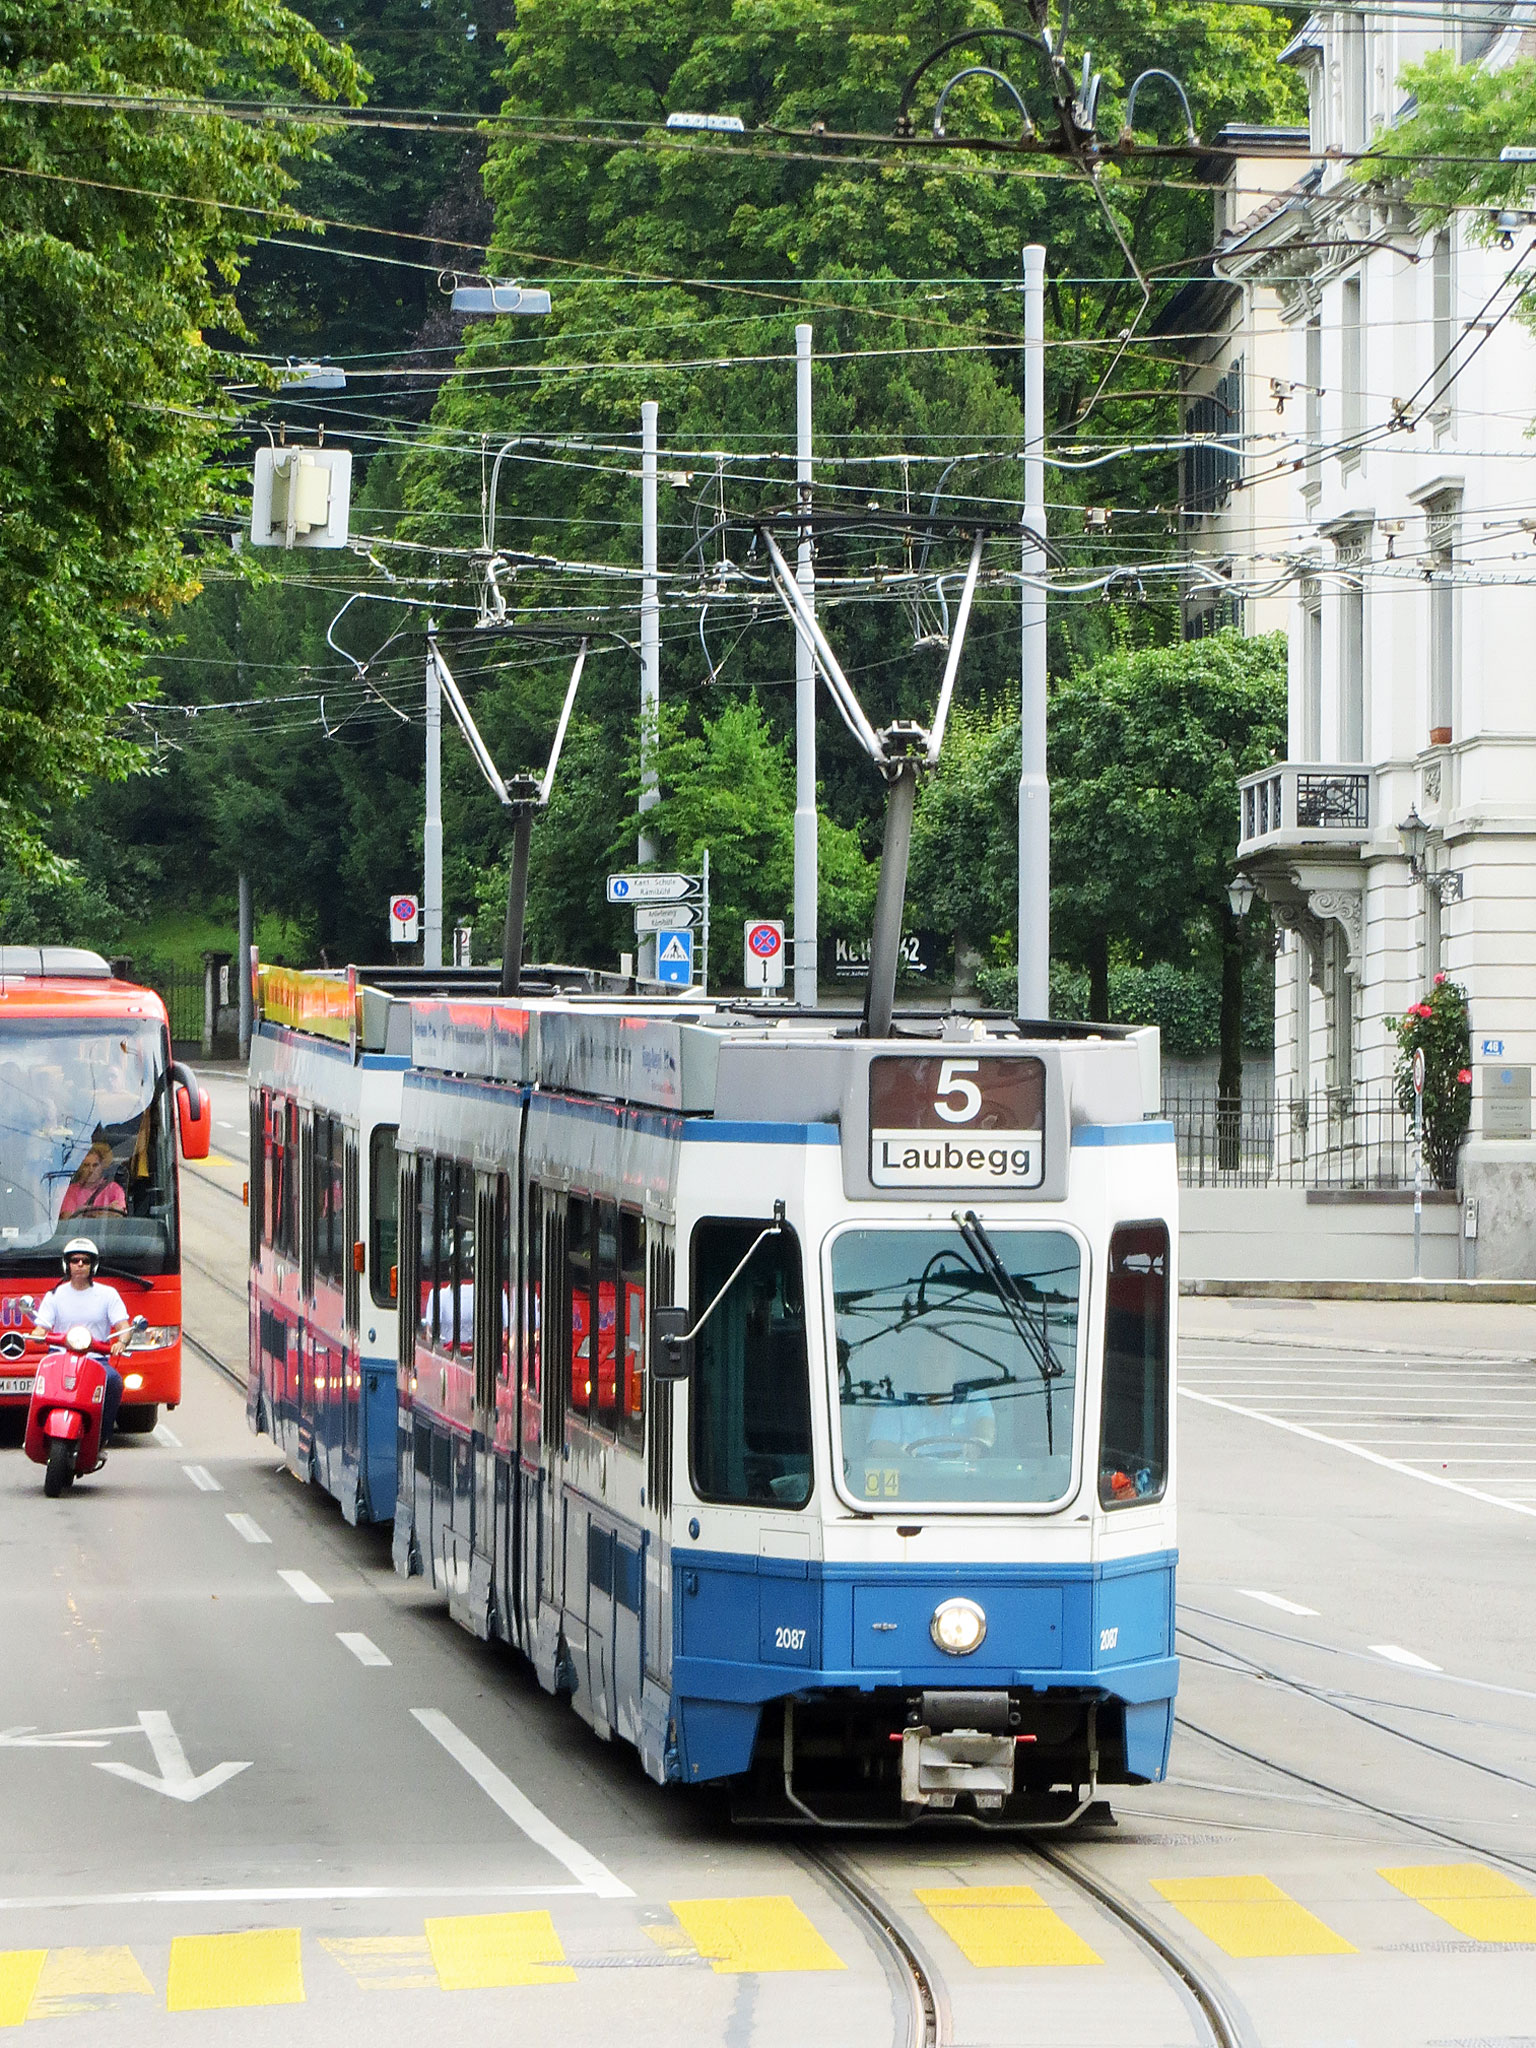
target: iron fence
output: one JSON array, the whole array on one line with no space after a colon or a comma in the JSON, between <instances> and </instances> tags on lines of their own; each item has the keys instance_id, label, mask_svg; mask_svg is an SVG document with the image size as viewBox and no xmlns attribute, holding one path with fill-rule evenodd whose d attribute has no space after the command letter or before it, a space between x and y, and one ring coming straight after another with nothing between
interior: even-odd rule
<instances>
[{"instance_id":1,"label":"iron fence","mask_svg":"<svg viewBox=\"0 0 1536 2048\"><path fill-rule=\"evenodd\" d=\"M165 1003L170 1022L171 1038L178 1043L197 1043L201 1041L204 1025L204 974L202 968L164 965L152 961L134 964L129 978L155 990Z\"/></svg>"},{"instance_id":2,"label":"iron fence","mask_svg":"<svg viewBox=\"0 0 1536 2048\"><path fill-rule=\"evenodd\" d=\"M1172 1093L1164 1097L1163 1114L1174 1123L1181 1183L1196 1186L1293 1186L1317 1188L1392 1189L1412 1186L1414 1166L1412 1127L1389 1086L1316 1090L1296 1096L1228 1104L1211 1092Z\"/></svg>"}]
</instances>

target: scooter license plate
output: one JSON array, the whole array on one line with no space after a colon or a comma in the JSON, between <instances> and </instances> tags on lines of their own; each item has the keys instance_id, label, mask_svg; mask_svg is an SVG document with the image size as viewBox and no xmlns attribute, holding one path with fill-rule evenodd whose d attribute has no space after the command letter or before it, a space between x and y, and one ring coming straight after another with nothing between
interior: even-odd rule
<instances>
[{"instance_id":1,"label":"scooter license plate","mask_svg":"<svg viewBox=\"0 0 1536 2048\"><path fill-rule=\"evenodd\" d=\"M30 1374L23 1377L12 1376L0 1377L0 1396L15 1395L31 1395L35 1382L35 1375Z\"/></svg>"}]
</instances>

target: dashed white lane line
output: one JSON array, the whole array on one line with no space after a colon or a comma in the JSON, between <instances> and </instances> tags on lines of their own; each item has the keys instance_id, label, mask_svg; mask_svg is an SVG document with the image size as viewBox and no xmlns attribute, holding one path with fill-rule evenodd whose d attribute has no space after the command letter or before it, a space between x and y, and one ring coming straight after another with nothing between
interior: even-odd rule
<instances>
[{"instance_id":1,"label":"dashed white lane line","mask_svg":"<svg viewBox=\"0 0 1536 2048\"><path fill-rule=\"evenodd\" d=\"M1440 1672L1442 1668L1408 1649L1392 1644L1368 1645L1372 1653L1400 1666L1431 1672Z\"/></svg>"},{"instance_id":2,"label":"dashed white lane line","mask_svg":"<svg viewBox=\"0 0 1536 2048\"><path fill-rule=\"evenodd\" d=\"M198 1464L183 1465L183 1472L198 1490L204 1492L223 1491L221 1484L208 1470L205 1466Z\"/></svg>"},{"instance_id":3,"label":"dashed white lane line","mask_svg":"<svg viewBox=\"0 0 1536 2048\"><path fill-rule=\"evenodd\" d=\"M364 1666L379 1668L390 1667L392 1661L367 1635L360 1632L338 1632L337 1639Z\"/></svg>"},{"instance_id":4,"label":"dashed white lane line","mask_svg":"<svg viewBox=\"0 0 1536 2048\"><path fill-rule=\"evenodd\" d=\"M1308 1428L1298 1423L1234 1402L1223 1400L1182 1385L1178 1390L1181 1398L1269 1426L1318 1444L1340 1450L1379 1467L1479 1502L1536 1519L1536 1505L1511 1500L1452 1480L1439 1473L1427 1472L1399 1460L1386 1457L1364 1446Z\"/></svg>"},{"instance_id":5,"label":"dashed white lane line","mask_svg":"<svg viewBox=\"0 0 1536 2048\"><path fill-rule=\"evenodd\" d=\"M153 1439L164 1448L175 1449L182 1448L181 1440L166 1423L158 1423L152 1433Z\"/></svg>"},{"instance_id":6,"label":"dashed white lane line","mask_svg":"<svg viewBox=\"0 0 1536 2048\"><path fill-rule=\"evenodd\" d=\"M234 1530L249 1544L270 1544L272 1539L248 1513L227 1513L226 1519Z\"/></svg>"},{"instance_id":7,"label":"dashed white lane line","mask_svg":"<svg viewBox=\"0 0 1536 2048\"><path fill-rule=\"evenodd\" d=\"M308 1604L333 1604L332 1597L303 1571L292 1569L279 1569L278 1576L300 1600Z\"/></svg>"},{"instance_id":8,"label":"dashed white lane line","mask_svg":"<svg viewBox=\"0 0 1536 2048\"><path fill-rule=\"evenodd\" d=\"M1293 1616L1304 1617L1317 1617L1320 1611L1266 1591L1253 1589L1237 1589L1245 1597Z\"/></svg>"},{"instance_id":9,"label":"dashed white lane line","mask_svg":"<svg viewBox=\"0 0 1536 2048\"><path fill-rule=\"evenodd\" d=\"M414 1708L411 1714L465 1771L521 1832L567 1869L593 1895L606 1898L633 1898L633 1891L538 1808L441 1710Z\"/></svg>"}]
</instances>

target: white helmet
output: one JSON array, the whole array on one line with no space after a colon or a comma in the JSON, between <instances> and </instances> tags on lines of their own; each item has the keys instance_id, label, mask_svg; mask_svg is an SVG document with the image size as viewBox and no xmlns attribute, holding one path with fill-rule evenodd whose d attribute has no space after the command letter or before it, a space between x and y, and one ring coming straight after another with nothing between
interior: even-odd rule
<instances>
[{"instance_id":1,"label":"white helmet","mask_svg":"<svg viewBox=\"0 0 1536 2048\"><path fill-rule=\"evenodd\" d=\"M84 1255L89 1258L91 1274L93 1279L100 1261L100 1253L94 1241L85 1237L78 1237L70 1240L65 1246L61 1256L62 1269L65 1276L69 1275L69 1263L72 1257Z\"/></svg>"}]
</instances>

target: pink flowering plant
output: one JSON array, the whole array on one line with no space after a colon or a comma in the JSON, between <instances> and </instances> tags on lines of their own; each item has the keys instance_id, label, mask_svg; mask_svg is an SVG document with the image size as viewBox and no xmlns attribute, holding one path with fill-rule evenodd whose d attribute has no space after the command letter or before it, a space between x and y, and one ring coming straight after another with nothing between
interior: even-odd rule
<instances>
[{"instance_id":1,"label":"pink flowering plant","mask_svg":"<svg viewBox=\"0 0 1536 2048\"><path fill-rule=\"evenodd\" d=\"M1423 1112L1425 1164L1436 1186L1446 1190L1455 1188L1457 1155L1469 1125L1471 1110L1470 1028L1465 990L1439 973L1427 998L1412 1005L1401 1018L1385 1020L1399 1047L1394 1076L1398 1104L1411 1122L1414 1110L1413 1065L1415 1051L1423 1050L1425 1061Z\"/></svg>"}]
</instances>

